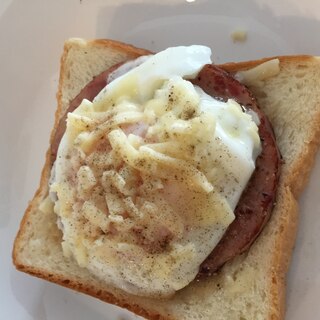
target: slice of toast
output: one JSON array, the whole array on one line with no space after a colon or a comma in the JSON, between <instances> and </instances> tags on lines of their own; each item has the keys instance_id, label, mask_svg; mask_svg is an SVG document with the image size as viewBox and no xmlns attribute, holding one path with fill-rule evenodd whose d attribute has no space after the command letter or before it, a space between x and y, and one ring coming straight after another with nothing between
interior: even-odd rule
<instances>
[{"instance_id":1,"label":"slice of toast","mask_svg":"<svg viewBox=\"0 0 320 320\"><path fill-rule=\"evenodd\" d=\"M79 267L76 262L63 256L61 245L61 234L56 224L56 216L50 206L45 205L43 201L47 197L50 172L50 154L48 150L39 188L24 215L13 249L13 260L17 269L90 295L110 303L119 305L147 318L154 319L231 319L244 320L283 319L285 308L285 278L294 242L297 224L297 198L307 181L320 141L320 58L306 56L280 57L280 73L254 85L249 86L262 110L266 113L273 125L278 145L284 160L277 197L277 202L270 221L248 252L235 258L224 266L218 274L200 282L194 281L169 299L153 299L134 296L112 287L107 287L85 269ZM78 39L72 39L66 42L61 62L59 89L57 96L58 102L54 128L51 135L52 140L59 121L67 108L68 104L93 77L116 63L150 53L148 51L117 42L106 40L85 41ZM220 66L230 72L250 69L267 60L225 64Z\"/></svg>"}]
</instances>

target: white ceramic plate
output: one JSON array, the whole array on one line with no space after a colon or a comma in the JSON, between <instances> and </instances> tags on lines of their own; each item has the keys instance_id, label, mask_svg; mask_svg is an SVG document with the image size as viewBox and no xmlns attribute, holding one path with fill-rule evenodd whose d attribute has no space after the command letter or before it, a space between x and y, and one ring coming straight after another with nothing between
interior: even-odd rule
<instances>
[{"instance_id":1,"label":"white ceramic plate","mask_svg":"<svg viewBox=\"0 0 320 320\"><path fill-rule=\"evenodd\" d=\"M1 144L0 187L0 253L1 257L0 288L0 319L66 320L71 319L135 319L127 312L86 296L15 271L11 262L12 243L21 218L29 200L37 187L55 111L55 96L58 80L59 60L64 40L70 37L97 38L114 38L156 51L171 45L201 43L213 48L215 62L234 61L258 58L273 55L306 53L320 56L320 3L316 0L285 0L238 1L200 0L143 1L109 0L0 0L0 7L0 140ZM319 156L310 182L300 201L301 212L298 236L288 280L287 320L315 320L320 312L320 248L318 238L320 227L320 202L319 198L320 162ZM248 40L243 43L233 43L229 33L240 28L248 32Z\"/></svg>"}]
</instances>

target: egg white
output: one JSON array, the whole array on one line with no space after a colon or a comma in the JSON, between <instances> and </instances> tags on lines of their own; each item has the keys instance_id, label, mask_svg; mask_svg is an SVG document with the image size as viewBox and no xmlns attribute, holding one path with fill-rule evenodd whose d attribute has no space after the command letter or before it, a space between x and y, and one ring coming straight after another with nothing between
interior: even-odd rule
<instances>
[{"instance_id":1,"label":"egg white","mask_svg":"<svg viewBox=\"0 0 320 320\"><path fill-rule=\"evenodd\" d=\"M211 63L211 49L201 46L170 48L148 58L137 67L118 77L99 93L92 103L84 101L74 113L69 115L66 133L61 141L55 166L55 176L50 190L57 193L58 199L55 204L55 210L63 226L63 248L66 255L71 256L83 267L87 268L98 277L107 283L131 293L141 295L164 296L169 295L184 287L193 280L198 272L199 266L220 240L228 226L234 219L233 211L255 167L255 159L261 149L257 126L250 115L243 113L240 105L232 100L225 102L219 101L209 96L200 88L183 79L193 79L205 64ZM96 238L90 238L90 229L82 230L79 216L84 204L75 203L80 191L73 173L79 169L81 161L86 158L86 150L78 147L85 141L91 141L92 133L72 131L72 125L83 126L91 126L95 120L89 115L111 111L112 105L129 112L128 116L139 117L139 112L144 112L144 106L161 102L168 103L168 93L172 89L185 103L192 99L199 102L199 133L203 128L200 123L206 123L206 119L212 119L212 125L207 121L208 130L213 130L211 136L199 136L195 145L193 164L197 162L202 172L198 181L207 191L197 191L192 184L187 185L172 181L166 182L166 189L160 192L163 199L169 199L176 192L179 196L169 205L182 215L186 215L188 221L177 241L173 241L167 251L151 254L146 252L143 247L132 243L115 241L106 235ZM90 209L96 223L107 226L110 221L98 211L94 212ZM187 130L188 122L175 121L176 130ZM135 153L135 143L139 146L139 138L131 134L132 152ZM121 129L112 130L108 137L116 138L121 136ZM86 168L81 170L95 183L95 178L90 170ZM145 201L152 205L152 198L147 195ZM159 120L151 109L150 118ZM96 208L87 201L86 208ZM192 201L192 197L197 197L196 204ZM176 187L182 188L182 191L174 191ZM204 184L200 181L202 176L205 180ZM124 141L130 138L123 136ZM85 188L91 188L89 183Z\"/></svg>"}]
</instances>

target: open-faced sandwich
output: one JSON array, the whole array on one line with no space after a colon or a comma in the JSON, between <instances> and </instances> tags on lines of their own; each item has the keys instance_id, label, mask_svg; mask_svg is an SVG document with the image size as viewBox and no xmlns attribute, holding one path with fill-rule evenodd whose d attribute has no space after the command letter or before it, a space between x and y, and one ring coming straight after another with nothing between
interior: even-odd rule
<instances>
[{"instance_id":1,"label":"open-faced sandwich","mask_svg":"<svg viewBox=\"0 0 320 320\"><path fill-rule=\"evenodd\" d=\"M261 60L216 66L211 63L211 49L203 46L173 47L156 54L111 40L84 41L79 38L66 41L61 67L56 118L39 188L24 216L14 245L13 260L18 269L116 304L151 319L282 319L284 315L285 277L294 241L297 219L297 198L307 180L320 139L320 59L309 56L274 57Z\"/></svg>"}]
</instances>

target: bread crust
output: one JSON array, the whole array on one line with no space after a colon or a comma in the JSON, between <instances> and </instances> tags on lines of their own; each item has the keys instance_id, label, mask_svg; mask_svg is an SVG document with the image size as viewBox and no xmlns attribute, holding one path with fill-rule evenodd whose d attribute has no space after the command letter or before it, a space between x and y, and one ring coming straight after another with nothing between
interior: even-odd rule
<instances>
[{"instance_id":1,"label":"bread crust","mask_svg":"<svg viewBox=\"0 0 320 320\"><path fill-rule=\"evenodd\" d=\"M311 59L315 59L316 57L309 55L293 55L295 56L290 55L284 56L276 56L268 57L256 60L239 62L229 62L219 66L225 70L226 71L232 73L240 71L244 71L255 67L261 64L270 60L277 59L279 60L280 64L281 65L292 62L295 62L302 63Z\"/></svg>"},{"instance_id":2,"label":"bread crust","mask_svg":"<svg viewBox=\"0 0 320 320\"><path fill-rule=\"evenodd\" d=\"M292 166L291 175L281 178L282 190L287 208L291 213L281 220L281 225L277 227L280 231L274 238L275 247L271 261L272 266L269 277L273 280L270 286L270 306L267 319L277 320L284 318L285 306L285 277L289 264L296 233L298 212L297 198L307 182L320 141L320 107L312 129L313 134L299 157ZM95 297L106 302L120 306L149 319L177 319L174 315L170 315L170 311L166 312L158 312L152 305L147 308L136 303L134 299L127 299L128 295L114 294L112 288L103 289L71 279L59 273L54 274L43 268L27 264L21 257L20 253L27 238L30 227L30 217L38 208L40 203L48 192L48 183L51 168L50 147L46 154L45 166L42 170L40 185L28 207L24 215L15 241L12 255L15 266L19 270L44 279ZM85 41L78 39L72 39L65 43L63 54L61 60L59 87L57 95L58 106L55 115L55 121L50 140L51 145L60 118L63 114L63 107L62 96L64 88L64 76L67 67L66 60L70 50L76 46L111 48L125 53L128 57L135 58L141 55L151 54L146 50L137 48L120 42L109 40L97 40ZM305 55L301 56L287 56L267 58L254 61L235 63L229 63L219 66L229 72L235 72L250 69L270 59L278 58L281 66L288 63L309 61L316 58Z\"/></svg>"}]
</instances>

